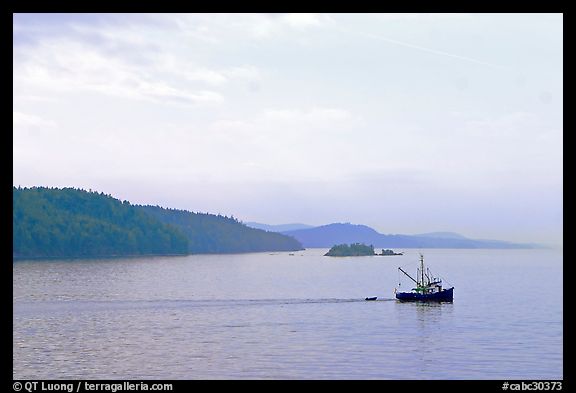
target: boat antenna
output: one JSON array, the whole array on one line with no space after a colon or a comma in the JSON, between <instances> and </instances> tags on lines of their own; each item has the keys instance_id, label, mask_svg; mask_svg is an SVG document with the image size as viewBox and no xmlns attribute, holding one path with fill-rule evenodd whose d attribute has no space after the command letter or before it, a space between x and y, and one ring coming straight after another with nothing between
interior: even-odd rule
<instances>
[{"instance_id":1,"label":"boat antenna","mask_svg":"<svg viewBox=\"0 0 576 393\"><path fill-rule=\"evenodd\" d=\"M425 275L428 283L432 282L431 281L431 273L429 269L430 268L426 268L426 272Z\"/></svg>"}]
</instances>

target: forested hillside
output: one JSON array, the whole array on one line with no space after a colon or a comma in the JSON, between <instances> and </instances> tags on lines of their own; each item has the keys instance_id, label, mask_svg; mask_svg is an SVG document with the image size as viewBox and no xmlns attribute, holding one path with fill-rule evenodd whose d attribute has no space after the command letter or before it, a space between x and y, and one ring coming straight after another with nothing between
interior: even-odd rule
<instances>
[{"instance_id":1,"label":"forested hillside","mask_svg":"<svg viewBox=\"0 0 576 393\"><path fill-rule=\"evenodd\" d=\"M200 213L150 206L140 206L143 210L164 223L172 225L178 228L187 236L190 253L223 253L269 251L291 251L303 249L302 245L294 238L278 233L268 232L246 226L233 217Z\"/></svg>"},{"instance_id":2,"label":"forested hillside","mask_svg":"<svg viewBox=\"0 0 576 393\"><path fill-rule=\"evenodd\" d=\"M247 227L234 218L147 206L137 206L101 193L71 188L62 189L41 187L23 188L13 187L13 257L20 258L80 257L143 255L164 255L198 253L220 253L299 250L303 248L299 242L288 236L276 233L271 233Z\"/></svg>"},{"instance_id":3,"label":"forested hillside","mask_svg":"<svg viewBox=\"0 0 576 393\"><path fill-rule=\"evenodd\" d=\"M160 254L185 254L188 250L187 238L177 229L160 222L126 201L122 202L109 195L70 188L59 189L55 188L35 187L31 188L13 188L13 256L18 257L69 257Z\"/></svg>"}]
</instances>

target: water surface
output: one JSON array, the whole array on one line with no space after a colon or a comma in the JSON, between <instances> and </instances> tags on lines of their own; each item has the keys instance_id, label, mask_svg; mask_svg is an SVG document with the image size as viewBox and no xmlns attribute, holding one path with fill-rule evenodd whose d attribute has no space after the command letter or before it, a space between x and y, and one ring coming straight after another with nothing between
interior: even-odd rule
<instances>
[{"instance_id":1,"label":"water surface","mask_svg":"<svg viewBox=\"0 0 576 393\"><path fill-rule=\"evenodd\" d=\"M293 253L265 253L95 260L25 261L13 262L13 378L18 379L502 379L561 379L563 375L562 252L554 250L421 250L430 269L455 288L453 303L425 304L396 302L393 292L399 281L408 290L410 281L398 273L397 266L415 274L419 252L409 249L403 256L331 258L322 256L327 249L311 249ZM378 296L378 301L364 302L366 296Z\"/></svg>"}]
</instances>

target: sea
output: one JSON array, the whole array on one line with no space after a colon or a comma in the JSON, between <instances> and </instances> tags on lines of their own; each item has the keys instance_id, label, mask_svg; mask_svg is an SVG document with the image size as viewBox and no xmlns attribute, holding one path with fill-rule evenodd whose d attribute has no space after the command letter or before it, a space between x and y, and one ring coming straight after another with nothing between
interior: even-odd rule
<instances>
[{"instance_id":1,"label":"sea","mask_svg":"<svg viewBox=\"0 0 576 393\"><path fill-rule=\"evenodd\" d=\"M308 249L303 251L238 254L28 261L13 261L13 379L107 379L236 380L240 379L301 380L563 380L563 251L556 249L408 249L400 256L325 257L326 249ZM433 275L441 277L445 287L455 287L453 303L403 303L395 300L394 290L411 290L413 282L398 270L398 266L415 277L421 252ZM376 301L364 300L376 296Z\"/></svg>"}]
</instances>

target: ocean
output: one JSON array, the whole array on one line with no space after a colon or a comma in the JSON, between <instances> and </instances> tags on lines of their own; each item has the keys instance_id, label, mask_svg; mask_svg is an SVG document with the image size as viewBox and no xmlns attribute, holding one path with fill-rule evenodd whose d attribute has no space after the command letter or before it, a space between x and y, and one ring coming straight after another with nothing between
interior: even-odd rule
<instances>
[{"instance_id":1,"label":"ocean","mask_svg":"<svg viewBox=\"0 0 576 393\"><path fill-rule=\"evenodd\" d=\"M403 256L323 257L327 249L308 249L304 251L243 254L13 262L13 379L312 379L453 380L488 379L558 380L563 378L563 250L545 249L440 249L406 250ZM411 281L397 270L399 266L415 276L421 252L428 268L448 286L455 286L453 303L401 303L394 298L394 288L411 289ZM376 295L377 301L363 300Z\"/></svg>"}]
</instances>

